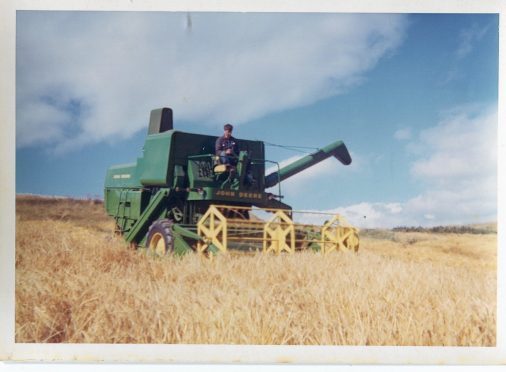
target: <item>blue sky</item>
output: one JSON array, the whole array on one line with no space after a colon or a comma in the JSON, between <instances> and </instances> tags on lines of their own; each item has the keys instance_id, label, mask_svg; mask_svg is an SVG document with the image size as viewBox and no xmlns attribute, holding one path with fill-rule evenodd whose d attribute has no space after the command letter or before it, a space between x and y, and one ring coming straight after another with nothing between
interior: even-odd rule
<instances>
[{"instance_id":1,"label":"blue sky","mask_svg":"<svg viewBox=\"0 0 506 372\"><path fill-rule=\"evenodd\" d=\"M134 161L142 152L150 109L167 106L174 109L175 127L184 131L219 135L224 122L234 123L236 137L262 140L277 144L321 147L340 138L352 153L353 163L346 168L332 158L282 183L285 201L296 209L339 212L360 227L389 227L401 225L437 225L496 221L497 207L497 174L498 16L493 14L332 14L244 13L40 12L18 11L16 49L16 193L77 196L102 196L105 171L111 165ZM267 147L267 158L280 162L292 160L300 154L275 147Z\"/></svg>"}]
</instances>

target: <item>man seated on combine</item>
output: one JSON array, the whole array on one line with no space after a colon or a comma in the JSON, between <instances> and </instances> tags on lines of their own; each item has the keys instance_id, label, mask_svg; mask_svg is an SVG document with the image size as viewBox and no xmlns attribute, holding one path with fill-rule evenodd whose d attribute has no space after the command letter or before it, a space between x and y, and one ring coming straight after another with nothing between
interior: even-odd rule
<instances>
[{"instance_id":1,"label":"man seated on combine","mask_svg":"<svg viewBox=\"0 0 506 372\"><path fill-rule=\"evenodd\" d=\"M238 158L239 152L239 147L236 139L232 135L233 126L230 124L225 124L224 128L224 132L223 136L219 137L216 142L215 147L215 151L216 155L220 157L220 162L227 165L236 166Z\"/></svg>"}]
</instances>

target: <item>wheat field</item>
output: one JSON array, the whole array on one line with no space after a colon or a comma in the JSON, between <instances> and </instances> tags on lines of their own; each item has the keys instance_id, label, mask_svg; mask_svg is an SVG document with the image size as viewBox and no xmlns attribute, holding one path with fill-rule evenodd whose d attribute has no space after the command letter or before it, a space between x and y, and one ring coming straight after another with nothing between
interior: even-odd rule
<instances>
[{"instance_id":1,"label":"wheat field","mask_svg":"<svg viewBox=\"0 0 506 372\"><path fill-rule=\"evenodd\" d=\"M361 236L361 247L358 253L336 253L325 256L311 252L300 252L293 255L234 254L217 256L213 261L194 254L178 257L153 258L130 248L113 233L114 222L106 215L100 202L18 196L16 206L16 314L15 342L216 344L307 345L392 345L493 346L496 342L496 234L439 234L420 232L369 231Z\"/></svg>"}]
</instances>

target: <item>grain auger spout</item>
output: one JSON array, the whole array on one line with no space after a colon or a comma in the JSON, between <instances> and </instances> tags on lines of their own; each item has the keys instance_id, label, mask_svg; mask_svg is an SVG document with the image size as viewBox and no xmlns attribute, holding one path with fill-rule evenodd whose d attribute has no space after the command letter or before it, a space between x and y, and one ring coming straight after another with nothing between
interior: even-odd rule
<instances>
[{"instance_id":1,"label":"grain auger spout","mask_svg":"<svg viewBox=\"0 0 506 372\"><path fill-rule=\"evenodd\" d=\"M279 171L273 172L265 177L265 187L268 188L275 186L280 182L330 157L333 156L344 165L349 165L352 160L350 155L345 145L342 141L337 141L286 166L282 167Z\"/></svg>"}]
</instances>

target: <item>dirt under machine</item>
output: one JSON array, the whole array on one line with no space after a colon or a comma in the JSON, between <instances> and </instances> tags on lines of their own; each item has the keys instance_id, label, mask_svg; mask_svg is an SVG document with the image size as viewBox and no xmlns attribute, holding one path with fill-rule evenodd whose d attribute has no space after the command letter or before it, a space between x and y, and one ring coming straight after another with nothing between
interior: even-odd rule
<instances>
[{"instance_id":1,"label":"dirt under machine","mask_svg":"<svg viewBox=\"0 0 506 372\"><path fill-rule=\"evenodd\" d=\"M339 250L359 250L358 230L349 224L340 215L325 215L314 212L317 220L323 220L322 225L297 222L293 215L299 213L283 202L280 187L282 181L332 156L345 165L351 164L351 158L343 141L337 141L286 166L280 167L277 163L264 159L264 143L260 141L237 139L240 151L234 165L220 163L220 157L215 154L216 136L181 132L173 129L173 116L171 108L163 108L151 111L148 133L143 149L143 154L133 163L112 166L107 170L104 200L107 213L115 219L117 232L129 243L137 247L145 247L155 255L164 255L171 252L182 254L191 250L210 255L235 249L246 251L281 252L292 253L300 249L310 249L326 253ZM276 170L265 176L267 165Z\"/></svg>"}]
</instances>

